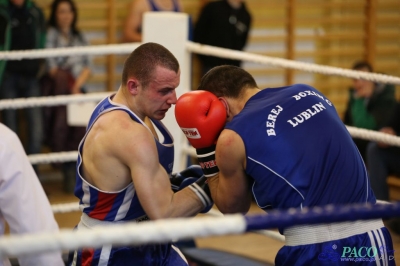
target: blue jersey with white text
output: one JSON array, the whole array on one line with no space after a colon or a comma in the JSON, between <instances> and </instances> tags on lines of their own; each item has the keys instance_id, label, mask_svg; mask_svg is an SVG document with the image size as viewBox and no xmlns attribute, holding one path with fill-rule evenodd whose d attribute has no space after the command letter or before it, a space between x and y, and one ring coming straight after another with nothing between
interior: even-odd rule
<instances>
[{"instance_id":1,"label":"blue jersey with white text","mask_svg":"<svg viewBox=\"0 0 400 266\"><path fill-rule=\"evenodd\" d=\"M91 117L88 125L86 134L82 140L78 148L79 156L78 154L76 181L75 194L80 199L80 207L82 211L92 218L105 221L122 221L138 219L144 216L145 213L136 194L134 185L132 182L125 188L120 191L102 191L87 182L84 177L82 169L82 155L84 151L83 147L87 136L91 128L98 118L105 113L117 110L121 110L128 113L132 120L143 125L147 128L147 125L130 110L124 106L113 102L111 95L100 102L96 107ZM171 174L173 167L174 153L173 138L161 121L152 120L153 123L161 133L164 140L162 144L155 138L160 163L164 168L168 174ZM116 142L119 140L117 135L115 139L109 140Z\"/></svg>"},{"instance_id":2,"label":"blue jersey with white text","mask_svg":"<svg viewBox=\"0 0 400 266\"><path fill-rule=\"evenodd\" d=\"M243 140L246 153L246 173L252 180L252 191L258 205L263 209L285 209L293 207L318 206L329 204L364 203L369 202L375 203L376 199L370 187L367 172L363 161L347 129L339 117L335 108L327 98L311 86L300 84L278 88L269 88L262 90L249 99L243 110L228 123L225 128L235 131Z\"/></svg>"}]
</instances>

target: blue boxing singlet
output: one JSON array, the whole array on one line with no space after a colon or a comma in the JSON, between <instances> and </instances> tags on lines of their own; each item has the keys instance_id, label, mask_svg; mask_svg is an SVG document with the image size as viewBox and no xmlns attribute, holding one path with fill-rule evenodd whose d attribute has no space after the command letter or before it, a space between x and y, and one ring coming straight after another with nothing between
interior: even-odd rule
<instances>
[{"instance_id":1,"label":"blue boxing singlet","mask_svg":"<svg viewBox=\"0 0 400 266\"><path fill-rule=\"evenodd\" d=\"M135 114L124 106L112 102L112 95L101 101L96 107L90 119L86 133L80 144L78 149L79 153L77 165L77 170L75 194L80 200L80 207L83 212L92 218L105 221L121 221L137 219L145 215L135 192L134 184L130 183L127 187L120 191L115 192L101 191L86 181L83 175L82 168L82 160L83 148L86 137L94 123L102 114L116 110L121 110L127 112L133 120L147 127L144 122L139 119ZM160 121L152 120L164 137L164 144L155 139L157 147L160 163L169 174L172 172L174 155L173 139L168 131Z\"/></svg>"},{"instance_id":2,"label":"blue boxing singlet","mask_svg":"<svg viewBox=\"0 0 400 266\"><path fill-rule=\"evenodd\" d=\"M319 205L375 202L375 197L370 187L367 172L363 161L347 129L337 114L336 110L330 101L313 87L301 84L291 86L262 90L249 99L243 110L228 123L225 128L235 131L242 139L245 146L247 162L245 171L253 180L252 190L256 201L260 208L265 209L275 208L284 209L295 207L315 206Z\"/></svg>"}]
</instances>

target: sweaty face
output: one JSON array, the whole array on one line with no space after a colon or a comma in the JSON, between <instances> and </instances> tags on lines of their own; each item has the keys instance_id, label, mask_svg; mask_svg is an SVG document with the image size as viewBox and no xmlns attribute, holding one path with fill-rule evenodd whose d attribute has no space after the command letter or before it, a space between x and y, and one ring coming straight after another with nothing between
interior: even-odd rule
<instances>
[{"instance_id":1,"label":"sweaty face","mask_svg":"<svg viewBox=\"0 0 400 266\"><path fill-rule=\"evenodd\" d=\"M56 18L58 27L63 28L70 28L72 24L74 18L74 14L72 10L71 5L67 2L62 2L58 5L56 13Z\"/></svg>"},{"instance_id":2,"label":"sweaty face","mask_svg":"<svg viewBox=\"0 0 400 266\"><path fill-rule=\"evenodd\" d=\"M171 70L158 66L155 71L153 78L146 87L141 89L137 103L142 108L139 108L143 111L144 115L157 120L161 120L165 117L166 113L172 105L176 103L177 100L175 88L179 86L180 80L180 71L177 73Z\"/></svg>"}]
</instances>

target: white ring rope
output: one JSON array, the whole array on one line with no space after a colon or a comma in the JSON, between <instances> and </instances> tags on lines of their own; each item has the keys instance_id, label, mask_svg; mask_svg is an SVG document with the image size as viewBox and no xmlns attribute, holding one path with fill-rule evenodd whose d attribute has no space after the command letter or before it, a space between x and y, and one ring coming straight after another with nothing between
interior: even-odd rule
<instances>
[{"instance_id":1,"label":"white ring rope","mask_svg":"<svg viewBox=\"0 0 400 266\"><path fill-rule=\"evenodd\" d=\"M381 132L365 129L348 126L346 126L348 130L352 137L367 140L378 142L380 142L394 146L400 147L400 137Z\"/></svg>"},{"instance_id":2,"label":"white ring rope","mask_svg":"<svg viewBox=\"0 0 400 266\"><path fill-rule=\"evenodd\" d=\"M63 48L55 48L37 49L29 50L7 51L0 52L0 60L20 60L26 58L31 59L56 57L65 56L92 55L98 55L121 54L128 54L138 47L141 43L131 43L127 44L117 44L101 45L79 46Z\"/></svg>"},{"instance_id":3,"label":"white ring rope","mask_svg":"<svg viewBox=\"0 0 400 266\"><path fill-rule=\"evenodd\" d=\"M174 239L188 239L196 237L203 237L213 235L242 234L246 229L246 222L244 216L239 214L234 214L221 217L205 217L189 219L185 218L168 219L164 220L148 221L140 223L129 223L113 224L109 226L99 226L89 230L62 230L57 233L42 233L22 235L13 235L5 236L0 238L0 258L34 254L47 251L72 250L84 247L100 248L101 246L114 244L119 245L139 245L144 244L169 242Z\"/></svg>"},{"instance_id":4,"label":"white ring rope","mask_svg":"<svg viewBox=\"0 0 400 266\"><path fill-rule=\"evenodd\" d=\"M31 164L35 165L36 164L46 164L50 163L67 162L71 162L76 161L78 156L78 152L76 151L70 151L68 152L58 152L50 153L34 154L28 155L28 158Z\"/></svg>"},{"instance_id":5,"label":"white ring rope","mask_svg":"<svg viewBox=\"0 0 400 266\"><path fill-rule=\"evenodd\" d=\"M363 79L376 82L400 84L400 78L398 77L381 74L346 69L303 62L261 55L229 49L210 46L191 42L187 42L186 46L189 51L200 54L209 55L225 58L241 60L276 66L310 72L328 75L334 75L348 77L348 78Z\"/></svg>"},{"instance_id":6,"label":"white ring rope","mask_svg":"<svg viewBox=\"0 0 400 266\"><path fill-rule=\"evenodd\" d=\"M352 137L357 138L384 143L389 145L394 146L400 147L400 137L376 131L359 128L348 126L346 126L348 130ZM72 151L70 152L62 152L42 154L32 154L28 156L31 164L42 164L58 162L76 161L78 155L77 151ZM196 157L196 150L192 147L183 148L183 152L191 156Z\"/></svg>"},{"instance_id":7,"label":"white ring rope","mask_svg":"<svg viewBox=\"0 0 400 266\"><path fill-rule=\"evenodd\" d=\"M62 95L41 97L17 98L13 99L0 100L0 110L5 109L15 109L35 107L46 106L52 106L65 105L71 103L78 103L87 102L100 101L104 98L110 95L113 92L99 92L95 93L80 94Z\"/></svg>"},{"instance_id":8,"label":"white ring rope","mask_svg":"<svg viewBox=\"0 0 400 266\"><path fill-rule=\"evenodd\" d=\"M54 214L62 213L75 212L80 211L79 207L79 203L77 202L72 202L70 203L66 203L52 204L51 207Z\"/></svg>"},{"instance_id":9,"label":"white ring rope","mask_svg":"<svg viewBox=\"0 0 400 266\"><path fill-rule=\"evenodd\" d=\"M200 54L212 55L225 58L243 60L285 68L295 69L299 70L328 75L335 75L358 79L360 78L376 82L400 84L400 78L398 77L374 73L370 73L315 64L261 55L223 48L215 47L187 41L186 46L188 51ZM128 54L142 43L132 43L130 44L120 44L96 45L77 47L42 49L18 51L12 51L0 52L0 60L20 60L24 58L43 58L63 56L80 55L93 55L116 54Z\"/></svg>"}]
</instances>

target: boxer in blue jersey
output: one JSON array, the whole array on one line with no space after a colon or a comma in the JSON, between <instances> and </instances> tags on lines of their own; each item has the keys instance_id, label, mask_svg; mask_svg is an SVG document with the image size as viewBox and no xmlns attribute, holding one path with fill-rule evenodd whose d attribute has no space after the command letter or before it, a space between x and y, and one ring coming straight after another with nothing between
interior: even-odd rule
<instances>
[{"instance_id":1,"label":"boxer in blue jersey","mask_svg":"<svg viewBox=\"0 0 400 266\"><path fill-rule=\"evenodd\" d=\"M193 216L205 209L209 209L212 203L204 184L205 178L200 178L194 183L175 192L171 188L170 177L173 167L174 149L172 137L161 121L170 107L176 102L175 88L179 85L180 73L178 61L165 47L154 43L146 43L135 49L125 61L121 86L117 92L101 101L94 110L89 122L86 133L79 146L79 154L77 164L75 195L79 198L82 215L81 220L77 226L77 230L90 229L96 226L113 225L117 223L136 222L167 218ZM173 266L188 265L180 250L171 244L150 244L148 245L126 247L106 245L99 249L83 249L70 252L69 265L168 265Z\"/></svg>"},{"instance_id":2,"label":"boxer in blue jersey","mask_svg":"<svg viewBox=\"0 0 400 266\"><path fill-rule=\"evenodd\" d=\"M208 177L212 197L219 210L224 213L247 213L253 197L260 208L264 210L312 207L330 204L342 205L356 203L372 203L376 202L362 158L345 126L340 119L334 106L322 93L310 86L301 84L277 88L259 89L253 77L241 68L233 66L221 66L211 69L201 80L198 90L182 95L177 101L175 113L179 125L187 131L191 129L188 139L197 150L204 172ZM395 265L392 240L381 219L374 220L279 228L286 239L285 245L278 253L275 261L276 265L354 265ZM202 108L202 113L189 119L183 115ZM218 132L215 138L206 138L210 131ZM208 119L208 128L203 128L203 119ZM192 138L194 129L198 132L196 138ZM221 105L225 111L220 111ZM190 106L185 102L191 102Z\"/></svg>"}]
</instances>

